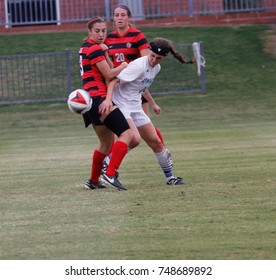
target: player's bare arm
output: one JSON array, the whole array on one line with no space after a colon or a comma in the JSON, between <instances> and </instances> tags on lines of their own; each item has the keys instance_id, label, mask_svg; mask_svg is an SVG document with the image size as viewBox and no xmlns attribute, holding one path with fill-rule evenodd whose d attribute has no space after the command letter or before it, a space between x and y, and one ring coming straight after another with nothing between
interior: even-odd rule
<instances>
[{"instance_id":1,"label":"player's bare arm","mask_svg":"<svg viewBox=\"0 0 276 280\"><path fill-rule=\"evenodd\" d=\"M158 116L161 112L161 109L156 103L149 91L146 91L143 95L143 96L149 103L152 107L154 114L155 112Z\"/></svg>"},{"instance_id":2,"label":"player's bare arm","mask_svg":"<svg viewBox=\"0 0 276 280\"><path fill-rule=\"evenodd\" d=\"M108 64L111 69L115 68L114 67L114 66L109 56L108 50L108 46L105 44L104 43L100 44L101 47L103 52L104 52L105 57Z\"/></svg>"},{"instance_id":3,"label":"player's bare arm","mask_svg":"<svg viewBox=\"0 0 276 280\"><path fill-rule=\"evenodd\" d=\"M113 106L112 99L112 94L114 89L116 85L119 81L119 79L118 78L114 78L108 83L106 99L100 104L99 109L99 113L102 114L107 114L115 108L115 106Z\"/></svg>"},{"instance_id":4,"label":"player's bare arm","mask_svg":"<svg viewBox=\"0 0 276 280\"><path fill-rule=\"evenodd\" d=\"M109 66L108 62L106 60L102 60L97 63L96 64L99 70L103 75L106 80L109 81L117 76L123 69L127 67L128 64L125 62L124 62L120 65L118 67L111 69Z\"/></svg>"}]
</instances>

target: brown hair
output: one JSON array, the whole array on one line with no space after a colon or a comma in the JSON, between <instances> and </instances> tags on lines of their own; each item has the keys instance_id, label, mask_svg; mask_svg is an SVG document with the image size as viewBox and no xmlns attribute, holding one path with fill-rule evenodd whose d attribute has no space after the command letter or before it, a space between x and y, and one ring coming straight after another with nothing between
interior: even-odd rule
<instances>
[{"instance_id":1,"label":"brown hair","mask_svg":"<svg viewBox=\"0 0 276 280\"><path fill-rule=\"evenodd\" d=\"M113 10L113 16L114 14L116 9L119 8L126 10L127 12L128 17L130 17L131 19L132 15L132 14L129 8L128 7L128 6L122 4L118 4L120 5L115 6Z\"/></svg>"},{"instance_id":2,"label":"brown hair","mask_svg":"<svg viewBox=\"0 0 276 280\"><path fill-rule=\"evenodd\" d=\"M94 25L94 24L99 23L106 23L104 19L101 17L95 16L97 17L94 17L89 20L87 24L87 27L90 31Z\"/></svg>"},{"instance_id":3,"label":"brown hair","mask_svg":"<svg viewBox=\"0 0 276 280\"><path fill-rule=\"evenodd\" d=\"M184 64L185 63L192 63L191 61L187 62L185 61L184 57L183 57L174 49L173 44L171 41L164 38L155 38L150 44L150 48L154 53L166 56L170 53L180 62Z\"/></svg>"}]
</instances>

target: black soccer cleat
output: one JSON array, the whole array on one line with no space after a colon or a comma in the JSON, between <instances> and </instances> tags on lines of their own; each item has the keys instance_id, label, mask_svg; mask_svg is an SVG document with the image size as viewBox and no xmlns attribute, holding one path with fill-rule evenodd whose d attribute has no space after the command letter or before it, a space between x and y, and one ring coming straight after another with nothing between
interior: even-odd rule
<instances>
[{"instance_id":1,"label":"black soccer cleat","mask_svg":"<svg viewBox=\"0 0 276 280\"><path fill-rule=\"evenodd\" d=\"M168 182L167 180L167 185L184 185L185 183L183 179L184 178L178 177L175 177L171 178Z\"/></svg>"},{"instance_id":2,"label":"black soccer cleat","mask_svg":"<svg viewBox=\"0 0 276 280\"><path fill-rule=\"evenodd\" d=\"M123 186L117 178L116 176L108 176L107 174L103 174L101 177L101 179L102 183L110 186L114 187L119 190L127 190L127 188Z\"/></svg>"}]
</instances>

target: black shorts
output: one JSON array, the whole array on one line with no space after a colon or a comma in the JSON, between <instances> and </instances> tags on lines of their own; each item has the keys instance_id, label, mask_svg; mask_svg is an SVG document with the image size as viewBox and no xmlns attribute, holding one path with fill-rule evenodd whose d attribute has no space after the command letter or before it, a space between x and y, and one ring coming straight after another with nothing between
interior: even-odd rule
<instances>
[{"instance_id":1,"label":"black shorts","mask_svg":"<svg viewBox=\"0 0 276 280\"><path fill-rule=\"evenodd\" d=\"M85 127L88 127L91 123L95 126L100 125L104 125L108 128L115 134L119 137L121 134L130 128L128 123L121 111L117 108L116 108L111 112L109 114L102 123L100 120L101 115L98 113L100 104L105 100L105 98L98 96L100 97L92 97L93 101L91 109L83 115L84 123L85 123Z\"/></svg>"},{"instance_id":2,"label":"black shorts","mask_svg":"<svg viewBox=\"0 0 276 280\"><path fill-rule=\"evenodd\" d=\"M84 123L85 123L85 127L87 127L91 124L95 125L95 126L99 125L103 125L103 124L100 120L101 115L99 113L99 107L101 103L106 99L100 96L98 96L92 98L93 101L91 109L83 115Z\"/></svg>"}]
</instances>

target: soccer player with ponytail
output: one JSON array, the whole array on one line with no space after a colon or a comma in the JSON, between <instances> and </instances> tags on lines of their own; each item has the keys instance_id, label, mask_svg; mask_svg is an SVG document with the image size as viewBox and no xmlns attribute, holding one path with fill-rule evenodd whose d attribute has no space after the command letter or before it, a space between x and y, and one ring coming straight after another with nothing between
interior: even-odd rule
<instances>
[{"instance_id":1,"label":"soccer player with ponytail","mask_svg":"<svg viewBox=\"0 0 276 280\"><path fill-rule=\"evenodd\" d=\"M109 82L107 93L107 98L112 98L113 101L123 113L128 122L133 134L133 138L130 143L129 147L134 147L135 143L139 143L141 137L152 150L165 176L168 185L180 185L184 184L183 178L174 176L173 171L173 164L172 159L168 150L161 141L157 134L155 129L148 115L143 111L142 107L141 96L145 97L151 105L155 114L160 114L161 110L159 106L155 102L148 89L161 69L160 64L170 52L180 63L187 63L181 55L175 51L171 41L163 38L155 38L150 44L150 50L148 56L143 56L129 63L127 67L120 72L117 77ZM99 107L100 113L108 112L110 109L103 102ZM102 177L103 181L108 180L109 165L106 173L104 173Z\"/></svg>"}]
</instances>

